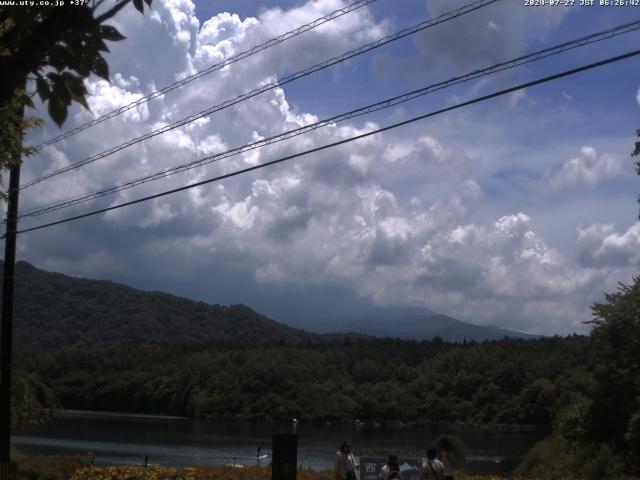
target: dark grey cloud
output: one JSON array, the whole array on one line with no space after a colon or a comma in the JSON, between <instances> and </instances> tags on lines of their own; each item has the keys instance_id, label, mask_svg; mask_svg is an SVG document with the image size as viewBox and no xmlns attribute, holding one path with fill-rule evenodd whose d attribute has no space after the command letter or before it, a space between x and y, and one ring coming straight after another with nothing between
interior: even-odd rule
<instances>
[{"instance_id":1,"label":"dark grey cloud","mask_svg":"<svg viewBox=\"0 0 640 480\"><path fill-rule=\"evenodd\" d=\"M377 55L374 64L374 71L383 77L400 73L410 76L415 76L417 72L431 76L438 72L466 72L482 66L487 66L519 56L524 50L530 39L537 39L561 23L569 9L563 7L525 8L520 1L501 1L462 16L447 23L424 30L413 37L413 41L418 53L414 56L399 58L386 54ZM426 3L431 19L468 4L466 0L427 0Z\"/></svg>"}]
</instances>

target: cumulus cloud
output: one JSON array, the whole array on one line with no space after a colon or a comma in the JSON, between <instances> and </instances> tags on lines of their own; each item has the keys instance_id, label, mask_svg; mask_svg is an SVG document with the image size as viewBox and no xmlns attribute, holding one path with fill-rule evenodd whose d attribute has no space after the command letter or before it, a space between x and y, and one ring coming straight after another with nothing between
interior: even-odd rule
<instances>
[{"instance_id":1,"label":"cumulus cloud","mask_svg":"<svg viewBox=\"0 0 640 480\"><path fill-rule=\"evenodd\" d=\"M616 231L613 225L597 224L579 229L577 239L578 257L582 265L589 267L632 267L640 264L640 223L636 223L625 232L620 234Z\"/></svg>"},{"instance_id":2,"label":"cumulus cloud","mask_svg":"<svg viewBox=\"0 0 640 480\"><path fill-rule=\"evenodd\" d=\"M564 190L583 187L592 188L598 184L621 175L624 171L624 164L622 158L605 153L599 156L597 152L593 147L586 146L581 149L580 155L567 161L559 168L547 170L541 180L544 189L548 191L557 192Z\"/></svg>"},{"instance_id":3,"label":"cumulus cloud","mask_svg":"<svg viewBox=\"0 0 640 480\"><path fill-rule=\"evenodd\" d=\"M477 323L488 322L515 329L545 333L574 331L588 315L588 304L617 279L626 279L638 255L638 226L618 234L613 226L586 226L577 233L578 254L574 258L555 249L535 230L535 218L523 209L480 217L473 214L488 193L474 169L482 159L461 145L446 141L429 126L419 125L411 131L373 136L288 163L109 213L98 218L64 225L22 237L20 255L43 267L91 277L135 278L138 286L160 288L171 284L177 292L221 303L262 301L263 306L284 297L297 311L307 308L321 292L344 292L376 304L421 306ZM151 17L123 16L118 26L128 38L113 48L110 62L114 83L88 80L93 114L105 112L185 75L345 5L344 0L317 0L289 9L267 9L257 19L222 13L199 25L190 0L154 1ZM48 148L24 166L26 179L65 165L272 80L287 72L339 53L383 34L389 27L385 20L377 22L365 8L338 20L167 95L114 120ZM112 185L316 121L315 113L301 111L287 99L287 89L280 88L123 151L107 159L24 191L23 206L27 208ZM380 124L370 119L358 124L344 123L126 191L90 204L91 208L115 204L375 130ZM432 48L451 39L426 37L423 61L464 62L500 54L491 48L520 48L525 42L524 9L517 8L514 18L498 9L482 11L484 43L459 57L462 41L472 34L465 29L452 30L463 37L442 50ZM594 184L617 173L616 161L585 148L575 165L550 173L550 185ZM75 107L66 128L85 122L92 114ZM558 22L558 9L553 20L539 9L532 13L537 23L551 27ZM433 13L450 7L448 2L429 2ZM144 47L145 55L130 55L133 44ZM47 124L39 136L53 135L53 125ZM506 46L508 39L516 38L516 47ZM67 211L46 219L63 218Z\"/></svg>"}]
</instances>

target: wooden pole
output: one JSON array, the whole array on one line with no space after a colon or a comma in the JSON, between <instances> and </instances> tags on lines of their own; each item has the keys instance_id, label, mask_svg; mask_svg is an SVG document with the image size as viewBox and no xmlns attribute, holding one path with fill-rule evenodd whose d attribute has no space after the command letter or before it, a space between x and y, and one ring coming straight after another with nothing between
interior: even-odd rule
<instances>
[{"instance_id":1,"label":"wooden pole","mask_svg":"<svg viewBox=\"0 0 640 480\"><path fill-rule=\"evenodd\" d=\"M18 158L15 166L11 168L10 173L7 213L2 296L2 316L0 330L0 480L9 480L10 450L11 420L11 382L12 360L13 310L14 304L13 300L17 220L20 174L20 158Z\"/></svg>"}]
</instances>

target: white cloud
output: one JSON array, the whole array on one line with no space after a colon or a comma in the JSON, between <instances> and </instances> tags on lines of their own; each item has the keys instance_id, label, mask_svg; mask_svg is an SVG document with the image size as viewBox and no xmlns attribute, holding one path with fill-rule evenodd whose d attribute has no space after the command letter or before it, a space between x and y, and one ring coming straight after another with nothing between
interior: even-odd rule
<instances>
[{"instance_id":1,"label":"white cloud","mask_svg":"<svg viewBox=\"0 0 640 480\"><path fill-rule=\"evenodd\" d=\"M130 88L138 88L138 82L125 80L119 72L112 84L104 80L87 81L88 103L92 113L97 116L103 115L118 107L128 105L143 97L143 93L127 90ZM147 104L143 104L125 112L119 120L139 122L148 120L149 113ZM81 112L80 122L89 120L91 114L87 112Z\"/></svg>"},{"instance_id":2,"label":"white cloud","mask_svg":"<svg viewBox=\"0 0 640 480\"><path fill-rule=\"evenodd\" d=\"M581 149L580 155L567 161L559 168L547 170L541 180L544 189L548 191L557 192L564 190L583 187L592 188L605 181L616 177L624 173L624 164L622 158L605 153L599 156L593 147L586 146Z\"/></svg>"},{"instance_id":3,"label":"white cloud","mask_svg":"<svg viewBox=\"0 0 640 480\"><path fill-rule=\"evenodd\" d=\"M579 229L577 241L580 262L585 266L614 267L628 267L640 265L640 223L636 223L622 234L618 234L613 225L596 224Z\"/></svg>"},{"instance_id":4,"label":"white cloud","mask_svg":"<svg viewBox=\"0 0 640 480\"><path fill-rule=\"evenodd\" d=\"M365 299L384 304L420 305L470 321L498 323L505 327L542 333L565 332L579 328L589 304L618 280L625 280L638 260L638 225L621 234L613 226L589 225L578 231L576 257L556 250L535 229L536 218L525 209L505 207L499 214L475 215L476 206L493 193L476 173L479 164L492 160L457 142L445 140L431 124L418 124L410 131L374 136L254 173L113 212L92 221L71 223L24 238L20 254L42 266L88 276L136 270L155 278L178 276L184 284L194 289L196 274L212 283L210 295L220 302L230 301L216 296L235 277L241 285L252 282L265 292L276 286L306 292L291 301L303 303L322 287L344 288ZM152 16L130 15L119 20L119 28L129 38L113 48L110 60L114 84L90 80L91 102L95 115L110 110L171 81L347 4L341 0L317 0L289 10L268 9L258 17L241 20L237 15L221 14L199 25L190 0L155 1ZM207 76L125 115L47 149L40 158L24 163L26 179L77 160L277 78L280 74L337 54L383 34L388 28L386 21L376 22L365 8L224 70ZM280 88L129 149L24 192L23 205L27 208L82 193L164 169L315 121L316 113L300 111L288 101L286 88ZM460 37L447 47L444 33L425 39L424 61L470 62L507 54L526 43L525 11L508 6L509 14L495 8L482 13L482 42L471 42L465 28L453 30ZM344 123L117 194L104 204L118 203L377 129L375 121L354 124ZM584 148L580 156L548 174L548 183L558 189L596 183L619 174L619 162L609 155L598 156L594 149ZM550 29L562 16L549 17L546 12L532 13L534 23ZM90 115L75 107L66 129L82 123ZM444 2L429 2L431 10L453 8ZM146 55L131 55L131 45L140 46Z\"/></svg>"}]
</instances>

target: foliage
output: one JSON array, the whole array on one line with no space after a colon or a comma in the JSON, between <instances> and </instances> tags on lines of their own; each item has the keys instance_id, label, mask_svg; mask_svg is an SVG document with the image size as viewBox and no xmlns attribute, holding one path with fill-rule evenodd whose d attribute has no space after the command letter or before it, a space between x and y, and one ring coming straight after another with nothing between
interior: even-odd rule
<instances>
[{"instance_id":1,"label":"foliage","mask_svg":"<svg viewBox=\"0 0 640 480\"><path fill-rule=\"evenodd\" d=\"M627 478L623 470L624 464L621 458L606 444L574 444L557 435L537 443L528 453L515 472L515 476L527 479L569 478L591 479L598 480L604 478L610 479Z\"/></svg>"},{"instance_id":2,"label":"foliage","mask_svg":"<svg viewBox=\"0 0 640 480\"><path fill-rule=\"evenodd\" d=\"M271 480L271 469L266 467L247 467L243 468L223 467L150 467L146 469L142 467L113 466L104 468L94 467L86 467L77 471L69 480L108 480L120 478L134 480L267 480ZM336 477L333 471L329 470L317 472L309 470L301 469L297 473L297 478L301 480L332 480Z\"/></svg>"},{"instance_id":3,"label":"foliage","mask_svg":"<svg viewBox=\"0 0 640 480\"><path fill-rule=\"evenodd\" d=\"M77 470L82 467L82 463L79 458L71 457L60 457L49 459L26 458L12 453L11 457L15 459L11 466L11 478L14 480L70 480Z\"/></svg>"},{"instance_id":4,"label":"foliage","mask_svg":"<svg viewBox=\"0 0 640 480\"><path fill-rule=\"evenodd\" d=\"M84 79L94 74L109 81L108 65L103 55L109 51L105 42L125 39L115 27L104 23L116 15L123 7L132 2L136 9L143 13L145 3L150 7L152 0L120 0L105 10L100 8L105 0L93 0L84 5L51 6L37 5L0 6L0 100L0 169L10 168L23 157L33 154L33 149L22 145L22 138L27 129L40 125L40 120L22 115L25 107L33 107L31 96L26 90L35 90L43 103L47 103L49 116L60 126L65 121L70 104L76 101L88 109Z\"/></svg>"},{"instance_id":5,"label":"foliage","mask_svg":"<svg viewBox=\"0 0 640 480\"><path fill-rule=\"evenodd\" d=\"M107 63L103 56L108 50L105 41L119 41L125 38L116 28L104 23L115 15L132 0L120 0L105 12L100 10L103 0L66 8L46 6L12 8L7 6L0 7L0 43L3 47L0 54L0 70L4 72L0 81L0 98L2 106L13 97L16 91L24 86L28 80L34 81L36 90L43 102L48 102L48 110L52 119L60 126L64 121L69 106L73 100L88 108L83 80L93 73L109 81L109 71ZM142 0L133 0L134 6L142 13L144 5ZM147 5L151 6L151 0L144 0Z\"/></svg>"},{"instance_id":6,"label":"foliage","mask_svg":"<svg viewBox=\"0 0 640 480\"><path fill-rule=\"evenodd\" d=\"M316 343L249 345L214 344L204 345L150 345L91 348L72 347L47 351L26 352L16 359L22 368L45 377L66 408L156 413L219 419L228 418L288 421L292 416L304 421L327 421L354 420L384 422L494 425L500 424L548 426L555 411L574 395L573 391L586 388L566 379L581 378L580 372L588 368L587 337L574 337L531 340L507 340L477 343L451 344L435 341L414 342L391 339L356 339ZM538 400L541 407L532 406Z\"/></svg>"},{"instance_id":7,"label":"foliage","mask_svg":"<svg viewBox=\"0 0 640 480\"><path fill-rule=\"evenodd\" d=\"M640 277L635 277L630 285L620 284L618 291L605 296L605 303L597 303L592 307L594 318L591 322L593 328L588 346L592 357L589 381L584 383L584 389L556 415L553 428L554 436L533 448L520 467L519 473L532 476L563 476L563 472L574 472L575 476L586 478L619 478L625 475L640 475L640 395Z\"/></svg>"},{"instance_id":8,"label":"foliage","mask_svg":"<svg viewBox=\"0 0 640 480\"><path fill-rule=\"evenodd\" d=\"M633 447L638 441L640 402L640 276L633 279L630 285L620 284L617 293L606 294L606 303L593 305L594 315L592 337L598 364L594 374L595 386L592 396L593 402L587 413L587 428L585 434L585 440L610 444L616 451L628 453L637 452ZM640 473L640 463L637 455L625 455L628 466L633 473Z\"/></svg>"},{"instance_id":9,"label":"foliage","mask_svg":"<svg viewBox=\"0 0 640 480\"><path fill-rule=\"evenodd\" d=\"M25 459L17 464L15 480L116 480L120 479L137 480L271 480L271 469L267 467L254 467L236 468L223 466L207 467L163 467L153 466L148 468L132 466L118 466L96 467L82 466L77 459L57 458L52 460L45 460ZM303 469L299 469L296 476L300 480L334 480L335 474L333 470L318 471ZM463 480L500 480L499 477L461 474L456 473L456 478Z\"/></svg>"},{"instance_id":10,"label":"foliage","mask_svg":"<svg viewBox=\"0 0 640 480\"><path fill-rule=\"evenodd\" d=\"M33 148L22 146L22 139L27 129L40 126L42 121L34 117L24 117L23 112L25 107L29 107L33 106L31 98L25 90L20 89L3 108L0 108L0 139L0 165L9 168L13 167L20 158L32 155L34 152ZM0 198L6 198L6 193L0 190ZM0 177L0 186L3 180Z\"/></svg>"},{"instance_id":11,"label":"foliage","mask_svg":"<svg viewBox=\"0 0 640 480\"><path fill-rule=\"evenodd\" d=\"M561 437L555 436L537 443L528 453L514 473L517 477L532 478L573 478L579 466L575 457L569 450L568 443Z\"/></svg>"},{"instance_id":12,"label":"foliage","mask_svg":"<svg viewBox=\"0 0 640 480\"><path fill-rule=\"evenodd\" d=\"M12 398L11 419L12 425L35 424L40 423L55 415L61 407L60 403L57 397L49 387L35 374L16 369L13 373L12 378Z\"/></svg>"},{"instance_id":13,"label":"foliage","mask_svg":"<svg viewBox=\"0 0 640 480\"><path fill-rule=\"evenodd\" d=\"M640 156L640 129L636 130L636 134L638 138L635 143L634 150L630 155L636 157ZM640 159L638 159L635 163L635 167L637 175L640 175ZM640 204L640 198L639 196L638 201ZM638 218L640 219L640 213Z\"/></svg>"}]
</instances>

